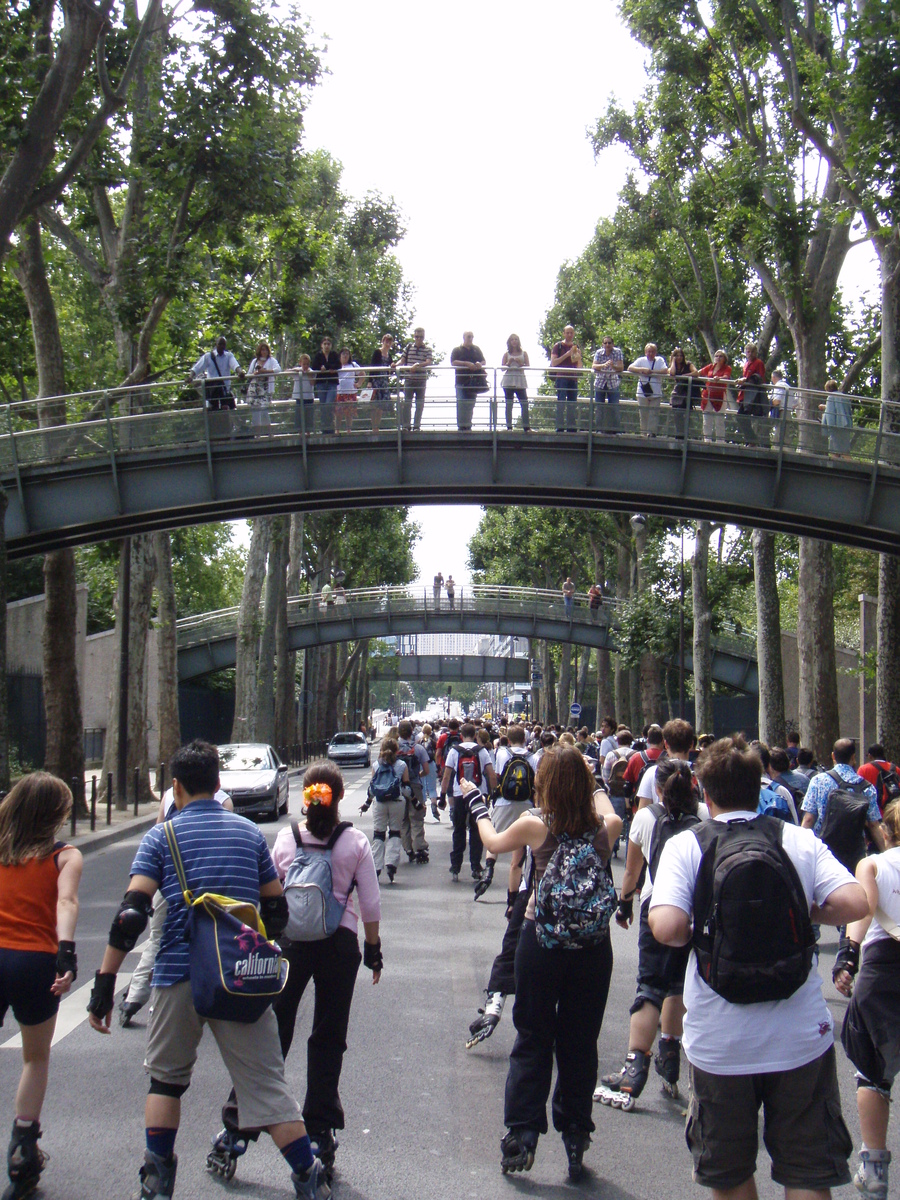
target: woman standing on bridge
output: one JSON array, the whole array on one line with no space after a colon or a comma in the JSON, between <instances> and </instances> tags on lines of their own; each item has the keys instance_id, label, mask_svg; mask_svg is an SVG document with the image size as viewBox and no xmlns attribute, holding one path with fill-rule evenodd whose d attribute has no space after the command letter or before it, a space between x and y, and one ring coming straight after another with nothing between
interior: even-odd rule
<instances>
[{"instance_id":1,"label":"woman standing on bridge","mask_svg":"<svg viewBox=\"0 0 900 1200\"><path fill-rule=\"evenodd\" d=\"M717 440L722 442L726 441L725 428L725 405L727 389L726 384L718 381L730 380L732 376L732 369L724 350L718 349L714 355L713 362L698 371L699 376L708 381L701 394L701 406L703 430L703 441L710 442Z\"/></svg>"},{"instance_id":2,"label":"woman standing on bridge","mask_svg":"<svg viewBox=\"0 0 900 1200\"><path fill-rule=\"evenodd\" d=\"M247 399L251 409L251 428L257 431L268 430L270 426L269 407L274 397L274 374L280 371L280 363L272 356L268 343L260 342L257 347L255 356L248 367L248 384Z\"/></svg>"},{"instance_id":3,"label":"woman standing on bridge","mask_svg":"<svg viewBox=\"0 0 900 1200\"><path fill-rule=\"evenodd\" d=\"M502 366L506 368L501 383L504 392L506 409L506 428L511 432L513 428L513 414L514 400L518 398L521 410L523 431L530 432L527 392L527 382L525 371L530 365L528 354L522 348L519 336L513 332L507 340L507 349L501 360Z\"/></svg>"},{"instance_id":4,"label":"woman standing on bridge","mask_svg":"<svg viewBox=\"0 0 900 1200\"><path fill-rule=\"evenodd\" d=\"M555 1052L558 1076L552 1103L553 1125L562 1135L572 1179L578 1178L594 1126L592 1118L593 1092L597 1079L599 1034L607 1000L613 960L608 928L596 940L568 942L547 947L543 919L541 937L537 934L536 910L545 903L540 881L550 867L555 880L550 892L576 878L560 864L575 861L588 852L595 867L608 866L611 849L623 827L605 792L595 792L593 777L581 753L573 746L558 746L543 755L535 777L535 796L539 811L527 812L501 833L495 830L480 794L465 782L462 787L486 850L495 855L531 847L535 871L515 958L516 997L512 1016L518 1034L511 1055L506 1085L504 1121L509 1131L501 1142L501 1170L530 1170L540 1134L548 1130L546 1109ZM601 895L600 879L578 877L577 897ZM607 917L615 906L614 890L609 882ZM558 849L569 857L557 858Z\"/></svg>"},{"instance_id":5,"label":"woman standing on bridge","mask_svg":"<svg viewBox=\"0 0 900 1200\"><path fill-rule=\"evenodd\" d=\"M0 1025L10 1006L20 1027L24 1062L15 1100L15 1119L8 1151L8 1169L11 1186L3 1195L12 1197L27 1196L36 1188L46 1157L36 1144L41 1136L40 1117L48 1080L50 1050L61 996L68 992L78 973L74 938L78 912L78 888L82 871L82 856L79 850L54 839L74 803L66 783L45 772L36 772L18 781L0 805Z\"/></svg>"}]
</instances>

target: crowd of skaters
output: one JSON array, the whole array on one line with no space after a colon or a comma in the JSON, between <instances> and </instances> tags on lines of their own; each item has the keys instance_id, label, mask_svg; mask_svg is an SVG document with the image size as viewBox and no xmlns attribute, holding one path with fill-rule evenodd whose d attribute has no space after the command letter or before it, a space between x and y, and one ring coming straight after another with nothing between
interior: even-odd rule
<instances>
[{"instance_id":1,"label":"crowd of skaters","mask_svg":"<svg viewBox=\"0 0 900 1200\"><path fill-rule=\"evenodd\" d=\"M842 933L832 978L851 1000L841 1038L856 1073L861 1146L854 1183L863 1196L887 1197L890 1154L886 1147L891 1087L900 1062L900 1031L894 1018L900 980L900 774L876 743L858 768L852 739L836 741L826 770L793 737L784 748L701 734L681 719L633 733L607 716L597 733L530 722L450 719L431 725L402 720L383 738L365 804L376 804L373 842L339 818L344 782L334 763L316 763L304 775L304 821L281 830L271 854L257 826L232 812L218 786L217 748L195 741L173 756L171 795L163 798L159 822L140 843L91 993L88 1020L98 1033L110 1033L118 968L151 921L158 923L147 1053L146 1150L140 1171L142 1200L174 1195L181 1105L204 1024L210 1027L233 1084L211 1159L227 1176L249 1144L266 1129L288 1163L296 1196L329 1197L343 1112L338 1090L355 979L361 961L378 984L384 966L379 933L382 871L394 883L403 851L417 868L429 864L424 813L452 821L450 879L458 883L467 846L476 901L493 884L494 864L508 854L506 926L468 1047L492 1035L511 994L516 1035L507 1077L502 1171L529 1170L547 1124L552 1064L558 1066L550 1119L563 1140L570 1178L581 1175L598 1103L633 1108L654 1066L668 1094L677 1095L683 1047L691 1081L686 1132L696 1180L720 1200L753 1200L759 1107L774 1178L789 1200L817 1200L850 1180L851 1139L841 1114L831 1016L822 996L817 935L820 925L837 925ZM75 945L81 854L57 838L73 800L64 782L37 772L19 781L0 804L0 1016L11 1009L22 1030L24 1059L8 1156L9 1200L31 1194L41 1174L40 1119L58 1003L77 977ZM254 1024L200 1018L194 1008L184 932L188 913L169 838L176 835L189 886L257 906L270 937L284 936L288 910L282 885L305 850L329 850L340 925L323 940L283 943L292 982ZM705 864L729 852L733 870L756 862L762 847L778 887L764 889L762 926L745 923L746 944L778 944L782 925L803 933L775 965L733 960L725 883L718 894L720 931L711 933ZM622 1025L626 1047L622 1069L598 1080L597 1044L614 964L610 917L623 932L638 921L639 963L635 1001ZM302 1109L287 1088L283 1071L300 999L310 981L316 992L307 1056L307 1093ZM590 936L546 923L554 887L589 878ZM620 837L628 841L624 876L617 894L607 867Z\"/></svg>"},{"instance_id":2,"label":"crowd of skaters","mask_svg":"<svg viewBox=\"0 0 900 1200\"><path fill-rule=\"evenodd\" d=\"M768 445L780 434L772 422L795 409L797 398L781 367L774 368L769 379L756 342L746 343L743 364L734 363L725 349L716 349L711 362L699 367L676 345L665 359L654 342L647 343L642 354L626 365L622 349L607 335L586 362L572 326L568 324L550 351L550 377L556 392L556 433L576 432L581 376L589 369L599 431L613 437L621 431L619 408L625 375L634 381L641 433L650 439L660 434L665 380L669 385L670 433L683 434L685 416L699 404L704 441L734 440L747 445ZM385 415L397 413L399 429L409 432L421 431L429 372L435 364L433 349L427 343L421 325L398 353L392 335L386 332L366 362L360 363L346 345L336 349L331 338L324 336L316 353L300 353L295 369L292 396L298 407L296 425L308 432L351 433L361 394L365 395L372 431L378 433ZM236 408L232 379L242 385L258 426L267 425L276 375L283 370L263 340L245 372L220 336L213 350L201 356L190 372L191 381L202 377L209 409ZM477 398L491 391L485 354L475 342L473 331L464 331L461 343L451 350L449 362L454 371L457 429L470 432ZM527 372L532 364L518 334L512 333L500 358L506 429L512 431L518 403L522 431L531 432ZM818 406L832 456L849 457L853 423L850 397L842 394L835 380L825 382L825 399ZM726 434L726 413L730 397L737 408L733 438ZM299 410L310 405L308 418Z\"/></svg>"}]
</instances>

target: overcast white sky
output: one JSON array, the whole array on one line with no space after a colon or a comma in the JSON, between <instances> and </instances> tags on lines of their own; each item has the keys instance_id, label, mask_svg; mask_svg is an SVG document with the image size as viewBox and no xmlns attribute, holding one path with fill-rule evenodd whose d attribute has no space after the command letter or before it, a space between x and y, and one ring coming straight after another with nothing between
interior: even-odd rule
<instances>
[{"instance_id":1,"label":"overcast white sky","mask_svg":"<svg viewBox=\"0 0 900 1200\"><path fill-rule=\"evenodd\" d=\"M509 332L518 332L534 366L544 360L536 340L540 323L552 301L556 275L563 262L580 254L600 217L611 215L629 164L623 151L609 149L596 163L586 134L613 95L630 105L644 87L643 52L621 24L614 0L570 0L558 10L532 0L428 5L408 0L301 0L317 39L329 37L324 60L330 72L313 94L306 118L306 148L326 147L344 166L343 187L353 197L372 189L393 197L404 213L407 235L396 252L415 291L414 322L424 325L428 342L448 355L464 329L471 329L489 364L498 363ZM437 570L466 582L466 543L481 513L476 507L413 509L424 531L417 555L421 578L429 582Z\"/></svg>"}]
</instances>

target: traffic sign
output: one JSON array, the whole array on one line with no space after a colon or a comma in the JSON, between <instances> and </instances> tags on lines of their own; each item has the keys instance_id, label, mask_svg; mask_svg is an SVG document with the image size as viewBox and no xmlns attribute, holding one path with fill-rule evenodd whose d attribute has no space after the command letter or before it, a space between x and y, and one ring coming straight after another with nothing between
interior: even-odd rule
<instances>
[{"instance_id":1,"label":"traffic sign","mask_svg":"<svg viewBox=\"0 0 900 1200\"><path fill-rule=\"evenodd\" d=\"M580 717L582 712L582 708L581 703L575 702L570 705L570 715L576 718Z\"/></svg>"},{"instance_id":2,"label":"traffic sign","mask_svg":"<svg viewBox=\"0 0 900 1200\"><path fill-rule=\"evenodd\" d=\"M543 679L543 673L536 672L531 674L531 680L532 684L538 684L542 683Z\"/></svg>"},{"instance_id":3,"label":"traffic sign","mask_svg":"<svg viewBox=\"0 0 900 1200\"><path fill-rule=\"evenodd\" d=\"M502 700L502 704L504 707L508 706L509 702L509 700L508 696L504 696Z\"/></svg>"}]
</instances>

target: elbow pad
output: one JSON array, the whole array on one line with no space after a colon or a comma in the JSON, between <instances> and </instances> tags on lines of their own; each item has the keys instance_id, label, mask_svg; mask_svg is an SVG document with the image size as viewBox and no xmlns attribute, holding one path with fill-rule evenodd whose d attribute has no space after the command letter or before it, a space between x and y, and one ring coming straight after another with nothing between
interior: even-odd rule
<instances>
[{"instance_id":1,"label":"elbow pad","mask_svg":"<svg viewBox=\"0 0 900 1200\"><path fill-rule=\"evenodd\" d=\"M285 930L289 916L287 901L283 894L261 898L260 905L260 913L266 929L267 935L270 939L277 939Z\"/></svg>"},{"instance_id":2,"label":"elbow pad","mask_svg":"<svg viewBox=\"0 0 900 1200\"><path fill-rule=\"evenodd\" d=\"M145 930L153 910L152 898L142 891L127 891L124 896L111 926L108 941L109 945L115 949L125 952L132 950L141 934Z\"/></svg>"}]
</instances>

